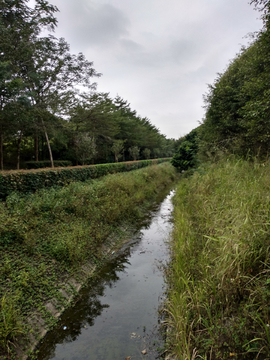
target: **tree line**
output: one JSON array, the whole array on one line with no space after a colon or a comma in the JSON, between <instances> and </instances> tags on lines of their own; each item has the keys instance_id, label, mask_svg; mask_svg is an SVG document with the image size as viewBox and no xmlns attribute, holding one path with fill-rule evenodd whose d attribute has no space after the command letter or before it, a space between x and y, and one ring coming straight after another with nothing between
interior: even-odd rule
<instances>
[{"instance_id":1,"label":"tree line","mask_svg":"<svg viewBox=\"0 0 270 360\"><path fill-rule=\"evenodd\" d=\"M262 13L263 27L258 33L253 34L249 46L243 48L229 64L224 72L219 74L213 84L209 85L208 93L204 96L206 113L201 125L181 140L180 145L173 161L176 166L184 170L197 164L200 160L204 161L209 159L214 161L225 154L234 154L238 156L252 158L256 157L263 160L269 157L270 143L270 22L270 0L254 0L249 3Z\"/></svg>"},{"instance_id":2,"label":"tree line","mask_svg":"<svg viewBox=\"0 0 270 360\"><path fill-rule=\"evenodd\" d=\"M36 0L33 7L28 6L28 0L0 0L0 169L18 167L27 160L40 160L49 159L53 168L55 159L70 160L74 164L98 163L124 160L165 156L172 156L175 148L175 140L166 138L147 118L140 117L136 111L132 110L128 101L118 96L112 99L108 93L97 93L95 80L102 75L93 68L93 62L87 60L83 54L71 54L69 45L65 39L52 36L57 24L56 13L59 11L57 7L49 4L47 0Z\"/></svg>"}]
</instances>

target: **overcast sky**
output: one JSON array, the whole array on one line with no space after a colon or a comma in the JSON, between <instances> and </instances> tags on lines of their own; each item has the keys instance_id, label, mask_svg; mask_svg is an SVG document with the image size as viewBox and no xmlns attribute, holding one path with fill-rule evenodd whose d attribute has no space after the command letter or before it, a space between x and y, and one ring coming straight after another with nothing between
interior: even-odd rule
<instances>
[{"instance_id":1,"label":"overcast sky","mask_svg":"<svg viewBox=\"0 0 270 360\"><path fill-rule=\"evenodd\" d=\"M261 29L262 24L259 13L245 0L50 0L49 2L57 6L60 11L57 15L59 21L56 36L65 38L70 45L72 53L83 52L87 59L94 62L94 69L104 75L97 80L98 86L97 90L101 92L109 92L112 98L119 95L130 103L132 109L137 111L138 115L148 118L165 135L170 138L179 138L198 126L204 115L203 96L207 91L207 84L212 84L218 72L223 72L229 62L240 50L241 46L248 43L247 34Z\"/></svg>"}]
</instances>

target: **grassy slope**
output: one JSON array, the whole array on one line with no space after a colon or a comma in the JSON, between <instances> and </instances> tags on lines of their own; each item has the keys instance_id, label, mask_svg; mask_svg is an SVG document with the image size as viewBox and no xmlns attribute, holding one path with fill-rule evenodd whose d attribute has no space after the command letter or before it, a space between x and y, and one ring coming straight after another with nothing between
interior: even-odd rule
<instances>
[{"instance_id":1,"label":"grassy slope","mask_svg":"<svg viewBox=\"0 0 270 360\"><path fill-rule=\"evenodd\" d=\"M270 165L250 164L244 161L225 161L196 173L191 177L180 181L175 198L175 225L172 248L174 256L168 277L171 287L169 295L168 311L170 315L168 321L171 332L169 336L171 351L179 359L268 359L270 352L270 260L269 256L270 236Z\"/></svg>"},{"instance_id":2,"label":"grassy slope","mask_svg":"<svg viewBox=\"0 0 270 360\"><path fill-rule=\"evenodd\" d=\"M54 318L45 305L52 301L57 310L67 306L67 299L61 288L68 294L74 291L72 284L67 283L71 276L77 276L79 282L83 273L82 268L84 263L91 261L94 266L99 265L106 257L106 250L114 245L127 234L125 230L142 217L148 202L152 202L157 192L175 179L175 172L173 167L167 163L125 173L110 175L102 179L86 183L74 183L63 188L42 190L33 195L24 196L14 193L9 196L6 202L0 202L0 359L9 347L12 352L12 343L21 333L28 334L38 334L30 318L34 313L42 317L45 324L48 328L54 324ZM28 346L26 341L24 344L26 352Z\"/></svg>"}]
</instances>

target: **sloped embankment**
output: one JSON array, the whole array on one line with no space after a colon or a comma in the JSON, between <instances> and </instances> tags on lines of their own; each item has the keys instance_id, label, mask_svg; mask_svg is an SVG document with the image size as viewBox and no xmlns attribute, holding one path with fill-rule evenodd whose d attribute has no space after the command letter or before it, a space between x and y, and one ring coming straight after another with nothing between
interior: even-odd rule
<instances>
[{"instance_id":1,"label":"sloped embankment","mask_svg":"<svg viewBox=\"0 0 270 360\"><path fill-rule=\"evenodd\" d=\"M0 344L3 359L7 352L16 353L25 358L46 331L55 325L56 319L78 293L79 289L88 277L93 275L95 268L99 266L126 241L137 221L143 217L149 203L153 201L157 193L175 179L175 169L167 163L125 173L110 175L98 180L81 183L77 182L61 188L44 189L30 195L23 195L13 193L7 197L6 202L0 202L0 297L1 301Z\"/></svg>"}]
</instances>

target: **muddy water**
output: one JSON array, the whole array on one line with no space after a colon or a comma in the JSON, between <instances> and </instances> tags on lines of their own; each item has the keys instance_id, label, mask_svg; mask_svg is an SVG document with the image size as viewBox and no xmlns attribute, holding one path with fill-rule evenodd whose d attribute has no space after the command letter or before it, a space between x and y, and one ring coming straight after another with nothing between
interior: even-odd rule
<instances>
[{"instance_id":1,"label":"muddy water","mask_svg":"<svg viewBox=\"0 0 270 360\"><path fill-rule=\"evenodd\" d=\"M171 216L172 206L171 199L174 192L170 191L160 203L155 205L144 224L129 244L125 245L120 254L114 254L114 259L103 268L95 279L90 281L88 286L82 291L80 300L73 308L66 311L58 326L53 332L49 333L39 350L38 360L53 359L62 360L118 360L131 357L131 360L140 359L156 359L163 345L163 340L160 331L160 321L159 310L164 300L165 294L165 286L162 267L169 259L169 254L166 242L171 229ZM143 355L142 350L147 350L147 354Z\"/></svg>"}]
</instances>

